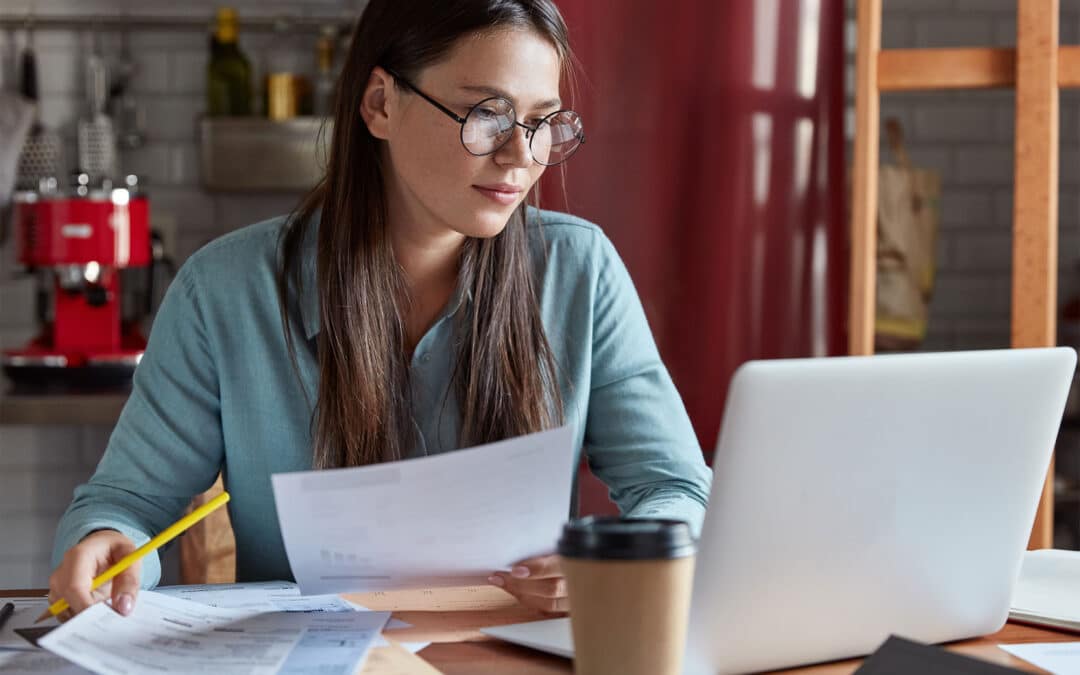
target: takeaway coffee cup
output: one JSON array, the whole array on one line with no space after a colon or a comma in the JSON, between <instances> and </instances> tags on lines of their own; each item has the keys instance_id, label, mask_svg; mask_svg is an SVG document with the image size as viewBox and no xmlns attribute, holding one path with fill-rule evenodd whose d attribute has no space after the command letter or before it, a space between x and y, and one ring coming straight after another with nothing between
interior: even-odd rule
<instances>
[{"instance_id":1,"label":"takeaway coffee cup","mask_svg":"<svg viewBox=\"0 0 1080 675\"><path fill-rule=\"evenodd\" d=\"M681 521L656 519L630 519L589 517L566 523L558 547L562 569L567 582L577 675L678 675L682 672L693 571L695 544L688 525Z\"/></svg>"}]
</instances>

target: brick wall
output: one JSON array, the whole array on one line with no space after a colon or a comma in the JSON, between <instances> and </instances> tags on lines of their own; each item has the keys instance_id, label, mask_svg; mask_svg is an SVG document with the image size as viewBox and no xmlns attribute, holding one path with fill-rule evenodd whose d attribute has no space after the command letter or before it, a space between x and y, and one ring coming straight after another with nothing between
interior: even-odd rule
<instances>
[{"instance_id":1,"label":"brick wall","mask_svg":"<svg viewBox=\"0 0 1080 675\"><path fill-rule=\"evenodd\" d=\"M940 170L943 180L937 280L932 301L927 350L976 349L1009 346L1014 113L1015 100L1012 90L992 91L891 93L881 97L882 118L897 117L904 129L909 153L915 165ZM1015 46L1015 0L883 0L882 48L992 46ZM1059 296L1063 301L1080 291L1080 90L1062 90L1060 101L1060 259ZM1060 37L1061 44L1080 44L1080 0L1061 0ZM855 27L851 1L847 34L849 107L853 108ZM892 161L884 143L881 152L882 161ZM853 118L849 108L848 134L850 140Z\"/></svg>"},{"instance_id":2,"label":"brick wall","mask_svg":"<svg viewBox=\"0 0 1080 675\"><path fill-rule=\"evenodd\" d=\"M203 111L207 34L195 30L132 32L129 45L139 70L133 92L146 111L148 141L142 148L122 153L122 170L145 176L151 200L152 226L163 230L178 263L209 240L238 227L290 210L297 196L277 194L214 194L201 189L196 141L196 116ZM68 426L46 427L0 425L0 588L45 586L48 575L52 538L59 517L69 501L72 489L90 476L108 441L109 428ZM62 134L73 155L76 121L84 106L82 63L93 42L89 31L40 30L35 31L43 123ZM18 276L11 244L0 248L0 348L23 345L34 333L33 280ZM35 0L36 14L211 16L217 3L203 0L174 3L125 0ZM302 15L333 18L354 15L364 0L297 0L293 2L231 1L243 16ZM14 90L25 31L0 29L0 90ZM258 74L272 47L278 55L283 47L268 33L244 32L242 25L240 42ZM291 47L299 60L314 64L314 37L313 33L295 39ZM23 16L31 0L2 0L0 15ZM106 32L102 40L106 57L117 57L120 46L119 34ZM166 577L176 578L175 549L167 555Z\"/></svg>"}]
</instances>

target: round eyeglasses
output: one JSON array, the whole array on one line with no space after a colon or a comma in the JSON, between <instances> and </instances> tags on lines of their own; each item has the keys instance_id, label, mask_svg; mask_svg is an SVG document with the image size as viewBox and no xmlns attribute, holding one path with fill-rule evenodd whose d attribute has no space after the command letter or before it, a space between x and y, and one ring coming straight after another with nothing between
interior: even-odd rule
<instances>
[{"instance_id":1,"label":"round eyeglasses","mask_svg":"<svg viewBox=\"0 0 1080 675\"><path fill-rule=\"evenodd\" d=\"M558 110L547 115L532 126L517 121L515 110L511 102L503 97L492 97L475 104L463 118L393 71L386 69L394 78L461 125L460 139L465 149L474 156L482 156L492 154L504 146L512 137L515 127L523 127L533 160L544 166L558 165L573 155L586 140L580 116L574 110Z\"/></svg>"}]
</instances>

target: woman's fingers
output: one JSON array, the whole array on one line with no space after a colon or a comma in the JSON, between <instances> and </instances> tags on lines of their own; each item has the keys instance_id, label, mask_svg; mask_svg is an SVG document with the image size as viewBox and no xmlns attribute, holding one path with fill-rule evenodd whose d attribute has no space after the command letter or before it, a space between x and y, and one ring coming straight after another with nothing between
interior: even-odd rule
<instances>
[{"instance_id":1,"label":"woman's fingers","mask_svg":"<svg viewBox=\"0 0 1080 675\"><path fill-rule=\"evenodd\" d=\"M550 613L569 612L569 603L565 593L561 595L551 595L548 590L542 588L540 593L533 593L527 585L510 591L522 605Z\"/></svg>"},{"instance_id":2,"label":"woman's fingers","mask_svg":"<svg viewBox=\"0 0 1080 675\"><path fill-rule=\"evenodd\" d=\"M62 598L67 601L70 609L57 616L61 621L65 621L94 604L110 597L122 604L116 608L124 614L123 607L129 610L134 601L133 582L136 592L139 578L139 564L133 565L126 574L121 574L113 581L92 592L91 587L95 578L128 553L134 550L134 545L128 538L118 532L110 530L102 530L90 534L78 544L67 551L60 565L49 578L49 599L51 604Z\"/></svg>"},{"instance_id":3,"label":"woman's fingers","mask_svg":"<svg viewBox=\"0 0 1080 675\"><path fill-rule=\"evenodd\" d=\"M78 614L96 602L91 590L92 581L96 574L98 566L98 561L95 556L84 554L75 547L66 553L61 569L66 569L66 574L62 576L58 589L60 597L65 599L74 614Z\"/></svg>"},{"instance_id":4,"label":"woman's fingers","mask_svg":"<svg viewBox=\"0 0 1080 675\"><path fill-rule=\"evenodd\" d=\"M129 615L133 610L141 579L141 561L137 561L128 568L116 576L111 582L111 587L112 608L122 615ZM134 544L125 538L116 542L113 546L110 556L112 565L135 550Z\"/></svg>"},{"instance_id":5,"label":"woman's fingers","mask_svg":"<svg viewBox=\"0 0 1080 675\"><path fill-rule=\"evenodd\" d=\"M511 571L512 576L519 579L532 578L532 579L556 577L562 576L558 555L546 555L527 559L519 562L512 566Z\"/></svg>"},{"instance_id":6,"label":"woman's fingers","mask_svg":"<svg viewBox=\"0 0 1080 675\"><path fill-rule=\"evenodd\" d=\"M502 572L493 573L489 578L489 582L502 588L516 597L522 604L545 612L558 613L569 611L566 582L559 569L557 556L544 556L520 562L514 566L510 573Z\"/></svg>"},{"instance_id":7,"label":"woman's fingers","mask_svg":"<svg viewBox=\"0 0 1080 675\"><path fill-rule=\"evenodd\" d=\"M511 582L521 590L523 594L536 596L543 598L562 598L567 596L567 589L565 579L561 577L552 577L552 578L533 580L523 580Z\"/></svg>"}]
</instances>

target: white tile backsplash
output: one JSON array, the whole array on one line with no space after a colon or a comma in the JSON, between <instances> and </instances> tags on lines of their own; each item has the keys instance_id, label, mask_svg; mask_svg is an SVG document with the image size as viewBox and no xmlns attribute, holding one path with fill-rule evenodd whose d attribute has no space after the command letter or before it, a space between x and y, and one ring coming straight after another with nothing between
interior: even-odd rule
<instances>
[{"instance_id":1,"label":"white tile backsplash","mask_svg":"<svg viewBox=\"0 0 1080 675\"><path fill-rule=\"evenodd\" d=\"M86 75L85 70L85 61L76 49L44 49L37 50L35 59L39 89L40 94L62 94L81 93L85 92Z\"/></svg>"},{"instance_id":2,"label":"white tile backsplash","mask_svg":"<svg viewBox=\"0 0 1080 675\"><path fill-rule=\"evenodd\" d=\"M150 197L152 226L167 223L176 228L174 257L179 264L196 248L225 232L289 209L297 197L278 194L214 194L201 189L195 120L204 110L208 40L206 30L186 28L132 32L128 35L130 52L136 67L132 93L145 110L147 142L142 148L122 153L123 169L142 174ZM43 587L48 581L53 532L75 486L90 477L108 441L109 427L0 426L0 584L0 588ZM41 88L40 114L43 124L68 140L68 169L74 165L75 123L86 108L83 67L95 39L90 30L37 29L34 34ZM32 4L38 16L73 14L185 16L211 17L219 1L199 0L177 3L115 0L0 0L0 15L19 14ZM12 245L0 247L0 348L22 347L36 331L33 314L33 281L14 276ZM298 0L282 1L241 0L232 3L242 16L298 15L339 17L364 5L353 0ZM26 41L25 31L0 28L0 89L16 89L21 51ZM241 44L256 70L275 43L269 36L246 32L241 24ZM101 48L111 66L116 66L122 44L119 33L110 30L101 36ZM165 555L165 580L178 581L178 547L172 547ZM315 32L295 40L301 51L294 59L312 61Z\"/></svg>"},{"instance_id":3,"label":"white tile backsplash","mask_svg":"<svg viewBox=\"0 0 1080 675\"><path fill-rule=\"evenodd\" d=\"M169 53L169 74L168 78L172 93L177 94L194 94L204 96L204 85L208 60L208 56L204 48L192 51L174 51Z\"/></svg>"},{"instance_id":4,"label":"white tile backsplash","mask_svg":"<svg viewBox=\"0 0 1080 675\"><path fill-rule=\"evenodd\" d=\"M200 158L197 144L184 142L170 144L168 183L173 185L184 186L197 186L201 179Z\"/></svg>"},{"instance_id":5,"label":"white tile backsplash","mask_svg":"<svg viewBox=\"0 0 1080 675\"><path fill-rule=\"evenodd\" d=\"M57 426L0 425L0 468L6 473L15 471L69 469L74 465L80 466L81 439L77 427Z\"/></svg>"},{"instance_id":6,"label":"white tile backsplash","mask_svg":"<svg viewBox=\"0 0 1080 675\"><path fill-rule=\"evenodd\" d=\"M161 95L149 98L144 102L146 113L148 131L152 131L153 137L161 140L195 142L198 117L205 111L205 101L202 96L182 95Z\"/></svg>"},{"instance_id":7,"label":"white tile backsplash","mask_svg":"<svg viewBox=\"0 0 1080 675\"><path fill-rule=\"evenodd\" d=\"M177 185L160 185L152 182L150 189L152 196L150 205L152 222L161 217L168 217L174 220L181 231L194 231L202 233L219 234L221 230L215 219L214 196L197 186Z\"/></svg>"},{"instance_id":8,"label":"white tile backsplash","mask_svg":"<svg viewBox=\"0 0 1080 675\"><path fill-rule=\"evenodd\" d=\"M137 60L133 59L135 70L132 80L132 93L137 94L162 94L171 92L170 52L142 51Z\"/></svg>"},{"instance_id":9,"label":"white tile backsplash","mask_svg":"<svg viewBox=\"0 0 1080 675\"><path fill-rule=\"evenodd\" d=\"M122 151L120 157L120 165L123 173L135 173L140 177L140 181L144 181L147 189L151 191L151 200L153 200L152 188L156 185L171 185L170 157L171 149L169 143L164 140L156 140L147 143L140 148Z\"/></svg>"}]
</instances>

